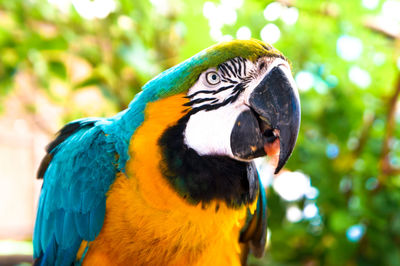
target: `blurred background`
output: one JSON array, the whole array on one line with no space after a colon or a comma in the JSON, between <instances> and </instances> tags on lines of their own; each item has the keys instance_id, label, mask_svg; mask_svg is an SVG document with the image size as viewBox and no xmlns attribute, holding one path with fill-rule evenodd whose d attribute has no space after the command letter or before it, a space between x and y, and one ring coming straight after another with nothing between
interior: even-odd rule
<instances>
[{"instance_id":1,"label":"blurred background","mask_svg":"<svg viewBox=\"0 0 400 266\"><path fill-rule=\"evenodd\" d=\"M31 236L41 182L35 179L37 167L44 153L44 148L63 124L74 119L90 116L111 116L126 107L142 85L157 74L220 40L257 38L272 44L292 61L294 76L299 88L302 106L302 122L297 146L284 172L274 178L266 161L258 160L257 164L267 189L269 214L268 225L268 249L263 260L251 260L252 265L400 265L400 104L400 0L339 0L335 1L297 0L264 1L250 0L55 0L0 0L0 264L29 261L32 253Z\"/></svg>"}]
</instances>

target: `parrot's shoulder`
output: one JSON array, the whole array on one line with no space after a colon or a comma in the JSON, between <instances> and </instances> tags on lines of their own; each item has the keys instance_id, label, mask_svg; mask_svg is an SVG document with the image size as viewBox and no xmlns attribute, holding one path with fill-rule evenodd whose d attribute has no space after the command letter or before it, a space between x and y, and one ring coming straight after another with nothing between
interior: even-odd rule
<instances>
[{"instance_id":1,"label":"parrot's shoulder","mask_svg":"<svg viewBox=\"0 0 400 266\"><path fill-rule=\"evenodd\" d=\"M97 119L80 119L82 120L77 120L69 123L62 128L58 133L55 139L47 145L46 150L46 155L42 160L37 173L37 178L42 179L48 167L52 160L52 158L56 152L56 148L61 144L68 138L77 132L82 129L89 128L93 127Z\"/></svg>"},{"instance_id":2,"label":"parrot's shoulder","mask_svg":"<svg viewBox=\"0 0 400 266\"><path fill-rule=\"evenodd\" d=\"M39 169L38 176L43 178L43 184L38 206L38 211L33 240L34 248L34 257L39 259L41 264L52 264L57 265L72 264L75 260L76 254L81 244L82 240L91 241L98 235L103 225L105 210L106 193L113 182L118 171L118 155L116 145L117 136L111 136L106 133L107 127L112 121L100 118L91 118L74 121L68 124L60 131L55 139L47 146L47 154L44 158Z\"/></svg>"},{"instance_id":3,"label":"parrot's shoulder","mask_svg":"<svg viewBox=\"0 0 400 266\"><path fill-rule=\"evenodd\" d=\"M65 125L57 134L56 138L46 146L46 155L43 159L39 167L37 174L38 179L43 178L54 157L65 157L81 156L80 153L87 153L89 159L96 157L94 153L99 152L112 153L117 157L123 156L127 147L121 147L121 143L125 143L124 139L118 133L114 128L115 124L113 119L99 118L86 118L82 119L76 120ZM81 163L85 163L85 161L81 161ZM119 163L122 160L118 160Z\"/></svg>"}]
</instances>

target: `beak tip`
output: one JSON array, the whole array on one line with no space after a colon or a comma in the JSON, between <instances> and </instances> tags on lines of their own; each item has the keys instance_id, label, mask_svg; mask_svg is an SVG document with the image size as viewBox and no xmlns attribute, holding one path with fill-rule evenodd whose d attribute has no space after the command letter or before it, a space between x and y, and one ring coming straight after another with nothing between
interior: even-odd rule
<instances>
[{"instance_id":1,"label":"beak tip","mask_svg":"<svg viewBox=\"0 0 400 266\"><path fill-rule=\"evenodd\" d=\"M274 174L278 174L280 171L285 165L289 159L294 149L295 144L297 139L298 131L298 127L297 130L288 133L288 130L283 131L281 135L281 140L280 145L281 143L280 150L279 159L278 163L274 172Z\"/></svg>"}]
</instances>

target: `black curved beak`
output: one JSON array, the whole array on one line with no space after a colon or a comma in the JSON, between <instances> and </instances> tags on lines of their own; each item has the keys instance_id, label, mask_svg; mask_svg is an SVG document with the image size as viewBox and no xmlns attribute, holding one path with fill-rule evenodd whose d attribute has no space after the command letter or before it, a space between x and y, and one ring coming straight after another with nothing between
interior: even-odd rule
<instances>
[{"instance_id":1,"label":"black curved beak","mask_svg":"<svg viewBox=\"0 0 400 266\"><path fill-rule=\"evenodd\" d=\"M279 172L285 164L293 151L298 135L300 123L300 105L299 98L297 93L289 81L285 73L280 66L277 66L272 69L263 79L250 95L249 102L250 106L259 116L259 120L267 124L263 126L273 130L276 129L279 131L280 149L279 159L275 174Z\"/></svg>"}]
</instances>

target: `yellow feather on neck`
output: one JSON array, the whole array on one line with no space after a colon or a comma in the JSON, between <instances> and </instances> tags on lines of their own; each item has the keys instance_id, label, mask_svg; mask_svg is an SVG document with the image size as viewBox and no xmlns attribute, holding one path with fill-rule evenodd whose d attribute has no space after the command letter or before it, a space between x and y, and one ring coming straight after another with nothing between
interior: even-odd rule
<instances>
[{"instance_id":1,"label":"yellow feather on neck","mask_svg":"<svg viewBox=\"0 0 400 266\"><path fill-rule=\"evenodd\" d=\"M186 108L182 105L187 101L182 93L148 104L145 113L145 120L132 137L129 150L131 158L128 162L126 174L119 173L107 196L105 221L102 230L97 238L89 244L89 249L84 260L84 265L235 265L240 265L240 249L238 241L240 229L243 225L246 213L246 206L236 209L228 208L224 202L212 202L205 207L190 204L178 194L161 174L159 166L162 159L158 140L165 129L175 124L183 115ZM81 255L86 244L82 242L80 253Z\"/></svg>"}]
</instances>

